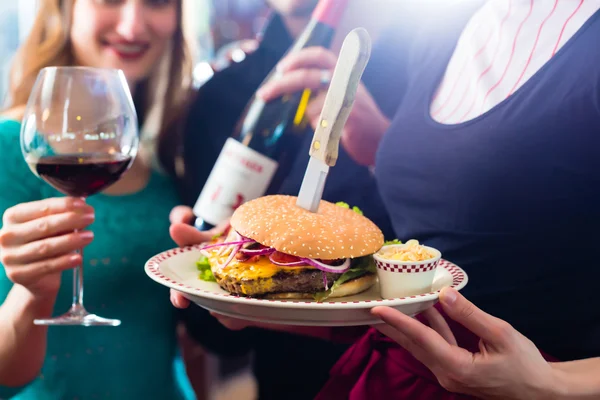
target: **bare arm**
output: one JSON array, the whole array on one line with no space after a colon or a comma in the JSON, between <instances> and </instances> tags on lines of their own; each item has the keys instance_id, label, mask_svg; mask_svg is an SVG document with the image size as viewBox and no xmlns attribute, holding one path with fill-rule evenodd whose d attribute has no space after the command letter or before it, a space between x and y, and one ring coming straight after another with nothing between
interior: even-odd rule
<instances>
[{"instance_id":1,"label":"bare arm","mask_svg":"<svg viewBox=\"0 0 600 400\"><path fill-rule=\"evenodd\" d=\"M600 357L552 364L553 368L555 369L558 383L556 399L562 399L566 400L577 399L596 399L600 398Z\"/></svg>"},{"instance_id":2,"label":"bare arm","mask_svg":"<svg viewBox=\"0 0 600 400\"><path fill-rule=\"evenodd\" d=\"M40 370L45 358L47 338L47 327L33 325L34 319L49 317L53 309L54 298L43 299L37 299L28 291L20 285L14 285L0 309L0 385L12 387L22 386L33 380Z\"/></svg>"}]
</instances>

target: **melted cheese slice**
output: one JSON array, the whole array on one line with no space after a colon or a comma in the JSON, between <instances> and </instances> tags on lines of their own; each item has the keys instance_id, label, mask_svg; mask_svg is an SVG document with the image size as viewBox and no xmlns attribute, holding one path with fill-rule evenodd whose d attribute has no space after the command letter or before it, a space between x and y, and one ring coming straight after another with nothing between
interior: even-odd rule
<instances>
[{"instance_id":1,"label":"melted cheese slice","mask_svg":"<svg viewBox=\"0 0 600 400\"><path fill-rule=\"evenodd\" d=\"M310 266L303 266L289 267L279 266L271 263L268 257L261 256L259 260L254 262L241 262L234 259L224 268L219 268L218 265L224 263L228 257L220 257L213 255L209 260L213 273L224 274L239 281L264 279L272 277L279 272L284 272L293 274L297 274L307 269L315 269Z\"/></svg>"}]
</instances>

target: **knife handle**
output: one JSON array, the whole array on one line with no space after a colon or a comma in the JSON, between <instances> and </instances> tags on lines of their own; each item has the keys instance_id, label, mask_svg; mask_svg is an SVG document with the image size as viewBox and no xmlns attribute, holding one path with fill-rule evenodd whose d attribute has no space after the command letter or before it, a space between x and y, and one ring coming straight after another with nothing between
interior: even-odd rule
<instances>
[{"instance_id":1,"label":"knife handle","mask_svg":"<svg viewBox=\"0 0 600 400\"><path fill-rule=\"evenodd\" d=\"M370 57L371 49L371 41L368 32L363 28L356 28L347 35L343 43L334 71L317 127L316 127L309 155L319 159L329 166L335 166L338 157L339 145L343 129L353 105L358 86L365 68Z\"/></svg>"}]
</instances>

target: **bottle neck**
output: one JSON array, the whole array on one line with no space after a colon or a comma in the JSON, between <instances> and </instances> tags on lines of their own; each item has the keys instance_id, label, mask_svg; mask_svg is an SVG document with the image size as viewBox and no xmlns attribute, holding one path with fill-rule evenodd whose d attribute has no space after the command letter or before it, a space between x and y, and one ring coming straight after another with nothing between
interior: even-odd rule
<instances>
[{"instance_id":1,"label":"bottle neck","mask_svg":"<svg viewBox=\"0 0 600 400\"><path fill-rule=\"evenodd\" d=\"M314 11L310 20L305 28L297 39L290 52L298 51L303 48L310 46L320 46L329 48L338 24L346 7L348 0L321 0Z\"/></svg>"}]
</instances>

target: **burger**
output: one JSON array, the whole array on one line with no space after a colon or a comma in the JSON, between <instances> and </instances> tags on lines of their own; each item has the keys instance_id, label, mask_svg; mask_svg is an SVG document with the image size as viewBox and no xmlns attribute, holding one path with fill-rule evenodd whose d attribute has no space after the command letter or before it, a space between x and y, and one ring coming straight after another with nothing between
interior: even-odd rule
<instances>
[{"instance_id":1,"label":"burger","mask_svg":"<svg viewBox=\"0 0 600 400\"><path fill-rule=\"evenodd\" d=\"M371 255L382 247L384 240L381 230L357 209L352 209L345 203L332 203L322 200L317 213L308 211L296 205L296 196L272 195L249 201L238 207L232 216L229 231L201 249L203 256L197 264L202 273L201 278L215 281L225 290L233 295L275 299L313 299L320 301L330 298L349 296L369 289L376 282L376 272Z\"/></svg>"}]
</instances>

